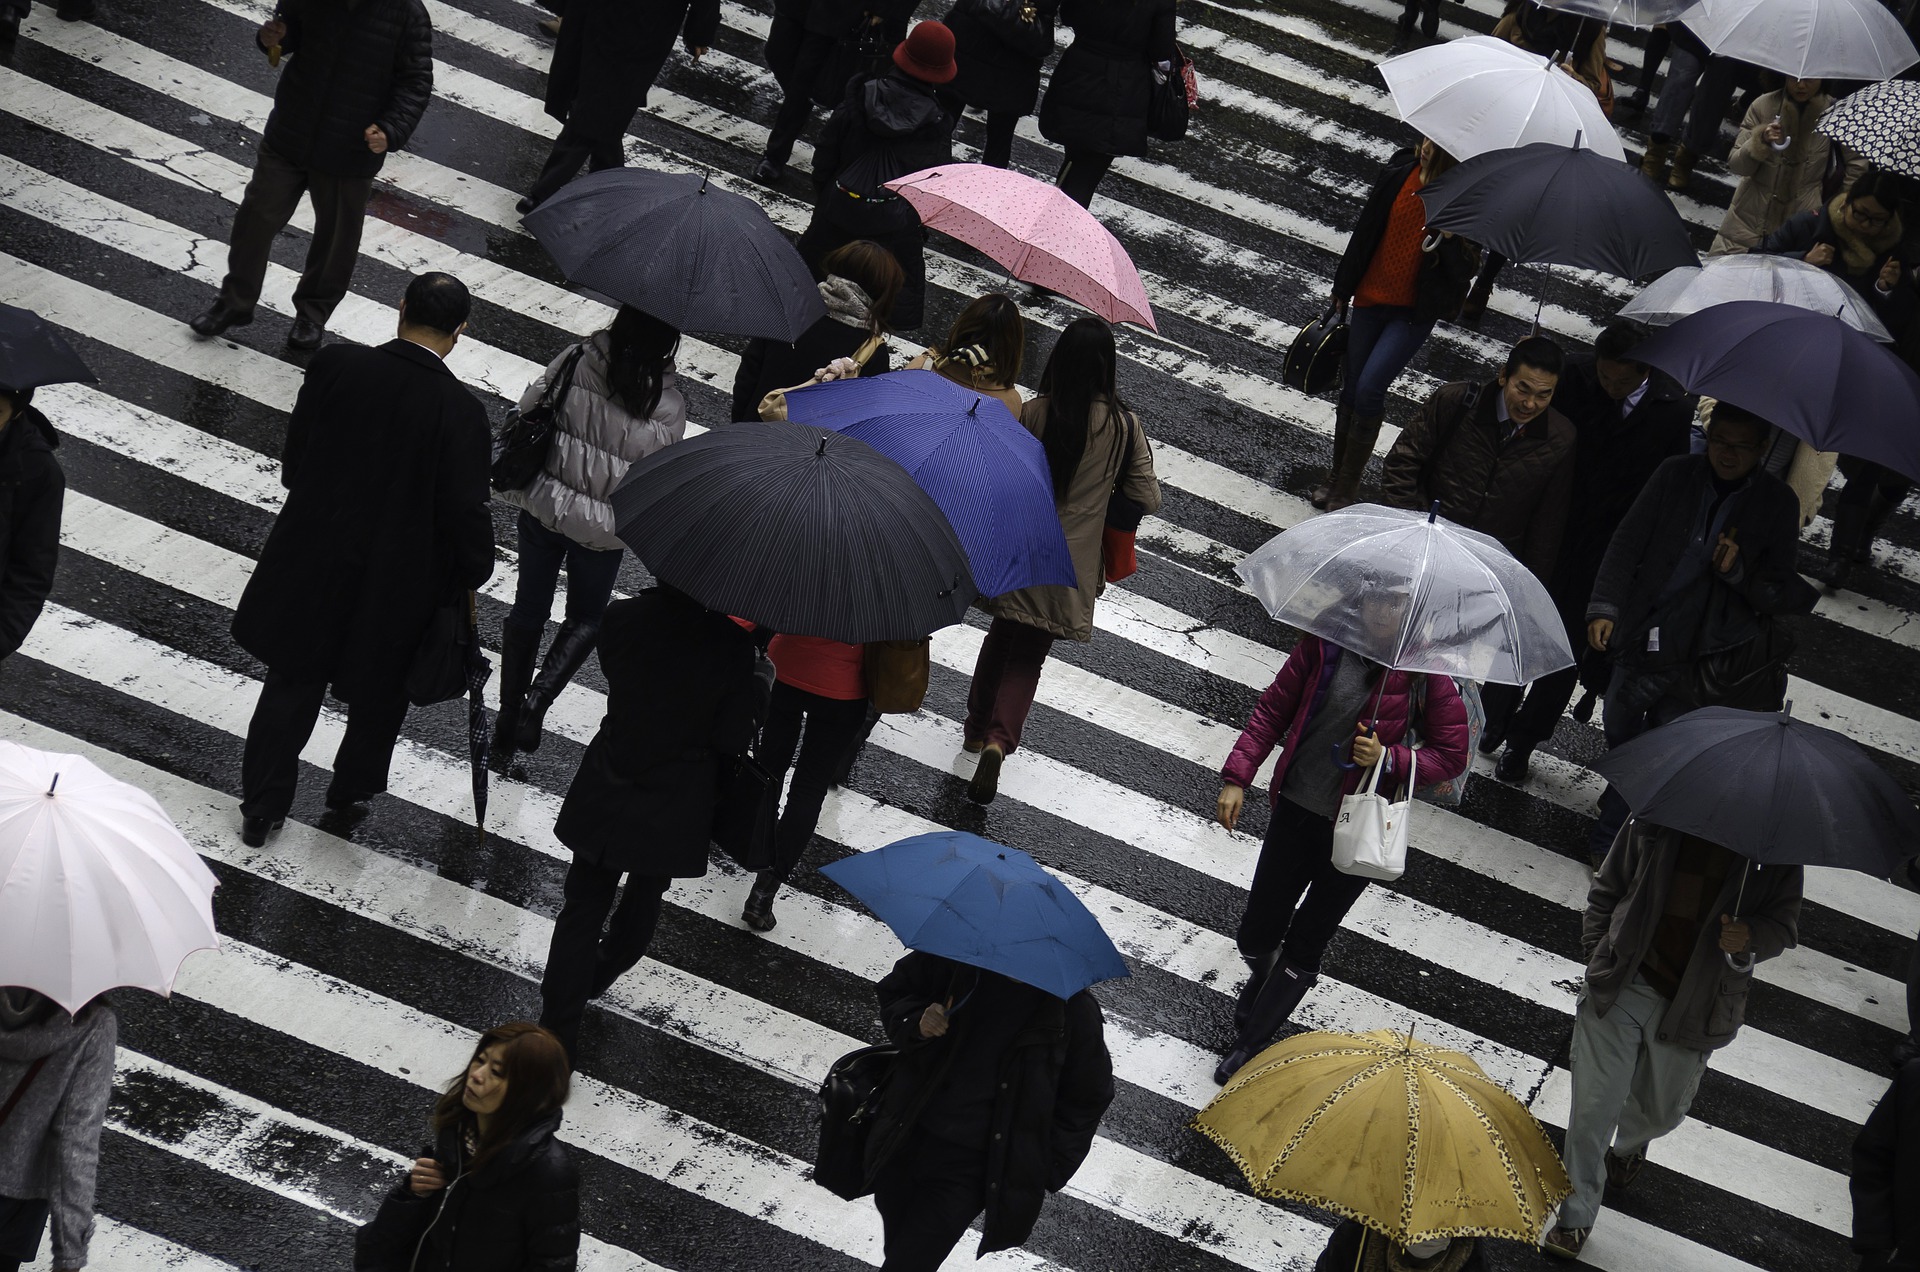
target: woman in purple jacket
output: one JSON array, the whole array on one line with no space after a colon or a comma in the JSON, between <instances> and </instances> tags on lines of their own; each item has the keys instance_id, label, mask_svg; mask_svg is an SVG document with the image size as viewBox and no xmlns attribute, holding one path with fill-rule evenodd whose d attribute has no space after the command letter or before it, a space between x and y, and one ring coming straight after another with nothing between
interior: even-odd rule
<instances>
[{"instance_id":1,"label":"woman in purple jacket","mask_svg":"<svg viewBox=\"0 0 1920 1272\"><path fill-rule=\"evenodd\" d=\"M1277 744L1282 747L1271 784L1272 812L1236 941L1251 973L1234 1009L1237 1041L1214 1073L1223 1084L1276 1034L1316 980L1325 947L1368 881L1332 866L1333 821L1343 797L1359 788L1372 766L1384 762L1383 791L1412 768L1411 731L1421 740L1416 776L1422 785L1459 775L1469 764L1467 715L1455 686L1448 677L1392 670L1312 635L1304 635L1262 697L1224 766L1216 816L1227 829L1235 828L1256 772Z\"/></svg>"}]
</instances>

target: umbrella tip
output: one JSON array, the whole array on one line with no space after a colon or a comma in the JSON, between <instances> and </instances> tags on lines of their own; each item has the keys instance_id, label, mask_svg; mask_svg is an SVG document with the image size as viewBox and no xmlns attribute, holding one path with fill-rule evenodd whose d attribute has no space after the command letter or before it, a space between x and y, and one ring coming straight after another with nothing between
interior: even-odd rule
<instances>
[{"instance_id":1,"label":"umbrella tip","mask_svg":"<svg viewBox=\"0 0 1920 1272\"><path fill-rule=\"evenodd\" d=\"M971 416L976 415L982 400L980 397L976 397L975 401L969 408L967 413Z\"/></svg>"},{"instance_id":2,"label":"umbrella tip","mask_svg":"<svg viewBox=\"0 0 1920 1272\"><path fill-rule=\"evenodd\" d=\"M1006 854L1003 852L997 854L999 860L1006 860Z\"/></svg>"},{"instance_id":3,"label":"umbrella tip","mask_svg":"<svg viewBox=\"0 0 1920 1272\"><path fill-rule=\"evenodd\" d=\"M824 456L827 443L824 433L819 439L816 457Z\"/></svg>"},{"instance_id":4,"label":"umbrella tip","mask_svg":"<svg viewBox=\"0 0 1920 1272\"><path fill-rule=\"evenodd\" d=\"M1793 702L1790 698L1784 701L1780 714L1784 717L1791 717Z\"/></svg>"},{"instance_id":5,"label":"umbrella tip","mask_svg":"<svg viewBox=\"0 0 1920 1272\"><path fill-rule=\"evenodd\" d=\"M710 181L710 171L703 171L702 176L702 184L698 193L703 194L707 191Z\"/></svg>"},{"instance_id":6,"label":"umbrella tip","mask_svg":"<svg viewBox=\"0 0 1920 1272\"><path fill-rule=\"evenodd\" d=\"M50 796L54 795L60 775L57 771L53 776L47 794Z\"/></svg>"},{"instance_id":7,"label":"umbrella tip","mask_svg":"<svg viewBox=\"0 0 1920 1272\"><path fill-rule=\"evenodd\" d=\"M1440 500L1436 498L1432 501L1429 512L1429 524L1436 523L1441 504Z\"/></svg>"}]
</instances>

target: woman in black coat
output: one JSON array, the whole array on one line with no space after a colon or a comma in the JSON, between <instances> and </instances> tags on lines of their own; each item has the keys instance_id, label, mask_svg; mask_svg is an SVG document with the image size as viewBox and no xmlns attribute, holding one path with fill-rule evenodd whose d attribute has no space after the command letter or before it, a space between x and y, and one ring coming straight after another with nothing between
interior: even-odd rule
<instances>
[{"instance_id":1,"label":"woman in black coat","mask_svg":"<svg viewBox=\"0 0 1920 1272\"><path fill-rule=\"evenodd\" d=\"M1851 1190L1853 1205L1853 1247L1861 1256L1860 1268L1920 1272L1920 1059L1906 1063L1861 1130L1854 1146Z\"/></svg>"},{"instance_id":2,"label":"woman in black coat","mask_svg":"<svg viewBox=\"0 0 1920 1272\"><path fill-rule=\"evenodd\" d=\"M555 834L575 855L564 885L565 902L555 924L542 989L542 1025L556 1034L573 1055L584 1007L645 956L671 881L705 875L722 758L745 753L764 714L763 690L755 676L754 638L738 625L673 588L660 585L608 606L601 625L597 652L608 687L606 714L580 765L556 823ZM628 877L617 911L613 900L623 874Z\"/></svg>"},{"instance_id":3,"label":"woman in black coat","mask_svg":"<svg viewBox=\"0 0 1920 1272\"><path fill-rule=\"evenodd\" d=\"M762 157L753 174L755 180L772 186L783 178L794 146L816 104L832 109L843 100L847 84L857 69L854 47L860 35L872 27L883 48L891 48L905 38L917 0L776 0L765 51L766 62L783 94Z\"/></svg>"},{"instance_id":4,"label":"woman in black coat","mask_svg":"<svg viewBox=\"0 0 1920 1272\"><path fill-rule=\"evenodd\" d=\"M874 1116L865 1163L885 1229L885 1272L936 1272L976 1216L985 1211L981 1255L1023 1244L1037 1220L1046 1194L1064 1188L1087 1156L1115 1089L1100 1006L1088 990L1065 1001L1007 977L921 952L908 952L876 988L883 1026L902 1053Z\"/></svg>"},{"instance_id":5,"label":"woman in black coat","mask_svg":"<svg viewBox=\"0 0 1920 1272\"><path fill-rule=\"evenodd\" d=\"M861 375L880 375L891 369L890 353L884 341L887 333L886 319L904 282L904 273L888 249L868 240L859 240L835 250L822 262L826 278L817 285L828 312L790 344L762 337L751 340L741 355L733 388L732 420L759 421L758 405L768 392L801 384L838 357L852 358L872 340L882 341L862 366Z\"/></svg>"},{"instance_id":6,"label":"woman in black coat","mask_svg":"<svg viewBox=\"0 0 1920 1272\"><path fill-rule=\"evenodd\" d=\"M568 1151L555 1138L570 1085L570 1068L563 1047L551 1033L527 1022L511 1022L483 1033L466 1068L436 1102L431 1121L433 1139L383 1201L374 1219L357 1232L353 1267L359 1272L574 1272L580 1239L577 1169Z\"/></svg>"},{"instance_id":7,"label":"woman in black coat","mask_svg":"<svg viewBox=\"0 0 1920 1272\"><path fill-rule=\"evenodd\" d=\"M55 578L65 484L63 472L54 452L59 439L47 417L31 405L33 390L14 392L0 388L0 537L0 621L0 659L20 648L40 614Z\"/></svg>"},{"instance_id":8,"label":"woman in black coat","mask_svg":"<svg viewBox=\"0 0 1920 1272\"><path fill-rule=\"evenodd\" d=\"M958 73L949 88L950 108L957 117L960 104L986 112L986 139L981 162L1002 169L1010 166L1012 145L1019 118L1033 112L1039 96L1041 68L1055 46L1055 23L1061 0L1009 0L1004 9L997 1L959 0L943 19L955 36Z\"/></svg>"},{"instance_id":9,"label":"woman in black coat","mask_svg":"<svg viewBox=\"0 0 1920 1272\"><path fill-rule=\"evenodd\" d=\"M1075 39L1054 70L1039 116L1041 133L1066 151L1056 184L1084 207L1089 205L1096 187L1116 156L1146 154L1148 121L1156 67L1166 63L1169 72L1177 54L1175 0L1064 0L1059 20L1076 30Z\"/></svg>"}]
</instances>

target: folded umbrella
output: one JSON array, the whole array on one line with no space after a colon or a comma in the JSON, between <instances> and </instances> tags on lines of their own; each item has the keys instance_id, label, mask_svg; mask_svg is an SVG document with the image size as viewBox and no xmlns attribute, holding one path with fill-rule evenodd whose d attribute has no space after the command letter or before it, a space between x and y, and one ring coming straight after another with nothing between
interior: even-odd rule
<instances>
[{"instance_id":1,"label":"folded umbrella","mask_svg":"<svg viewBox=\"0 0 1920 1272\"><path fill-rule=\"evenodd\" d=\"M853 437L792 423L726 425L657 452L634 465L610 498L617 533L654 575L712 608L782 632L855 643L915 639L961 621L977 593L962 545L943 513L902 467Z\"/></svg>"},{"instance_id":2,"label":"folded umbrella","mask_svg":"<svg viewBox=\"0 0 1920 1272\"><path fill-rule=\"evenodd\" d=\"M1743 300L1769 301L1833 315L1879 342L1892 342L1892 335L1860 294L1835 274L1794 257L1762 253L1740 253L1706 258L1701 264L1674 269L1645 287L1618 315L1651 326L1667 326L1688 315L1720 305Z\"/></svg>"},{"instance_id":3,"label":"folded umbrella","mask_svg":"<svg viewBox=\"0 0 1920 1272\"><path fill-rule=\"evenodd\" d=\"M1689 392L1708 395L1746 409L1822 451L1836 451L1878 463L1920 480L1920 377L1888 349L1838 318L1785 304L1743 300L1718 306L1680 319L1631 351L1631 357L1668 373Z\"/></svg>"},{"instance_id":4,"label":"folded umbrella","mask_svg":"<svg viewBox=\"0 0 1920 1272\"><path fill-rule=\"evenodd\" d=\"M885 183L912 204L925 226L977 248L1022 281L1042 286L1080 303L1111 323L1130 322L1158 331L1142 282L1126 250L1105 226L1058 187L1018 172L979 164L949 164L920 171Z\"/></svg>"},{"instance_id":5,"label":"folded umbrella","mask_svg":"<svg viewBox=\"0 0 1920 1272\"><path fill-rule=\"evenodd\" d=\"M836 861L820 870L869 907L909 948L996 972L1065 999L1095 983L1130 976L1120 952L1079 898L1025 853L962 831L941 831L911 837Z\"/></svg>"},{"instance_id":6,"label":"folded umbrella","mask_svg":"<svg viewBox=\"0 0 1920 1272\"><path fill-rule=\"evenodd\" d=\"M680 330L763 337L791 342L826 313L813 278L797 250L756 201L712 186L704 175L620 168L601 170L574 181L525 216L524 223L573 283L652 314Z\"/></svg>"},{"instance_id":7,"label":"folded umbrella","mask_svg":"<svg viewBox=\"0 0 1920 1272\"><path fill-rule=\"evenodd\" d=\"M1539 142L1590 148L1604 157L1625 161L1624 149L1590 88L1545 58L1490 36L1470 36L1385 59L1379 68L1402 120L1459 159Z\"/></svg>"},{"instance_id":8,"label":"folded umbrella","mask_svg":"<svg viewBox=\"0 0 1920 1272\"><path fill-rule=\"evenodd\" d=\"M1920 55L1895 14L1878 0L1701 0L1682 15L1682 21L1716 55L1753 64L1792 77L1875 81L1888 80L1919 60Z\"/></svg>"},{"instance_id":9,"label":"folded umbrella","mask_svg":"<svg viewBox=\"0 0 1920 1272\"><path fill-rule=\"evenodd\" d=\"M19 391L57 383L97 381L97 377L80 358L60 332L33 311L0 303L0 389Z\"/></svg>"},{"instance_id":10,"label":"folded umbrella","mask_svg":"<svg viewBox=\"0 0 1920 1272\"><path fill-rule=\"evenodd\" d=\"M1879 168L1911 177L1920 177L1920 83L1909 80L1896 80L1883 83L1871 84L1833 103L1816 125L1817 131L1847 146Z\"/></svg>"},{"instance_id":11,"label":"folded umbrella","mask_svg":"<svg viewBox=\"0 0 1920 1272\"><path fill-rule=\"evenodd\" d=\"M980 595L995 596L1033 585L1075 585L1076 571L1057 514L1045 448L998 399L963 387L932 371L902 371L879 376L833 381L789 393L787 418L860 439L907 470L946 515L964 547Z\"/></svg>"}]
</instances>

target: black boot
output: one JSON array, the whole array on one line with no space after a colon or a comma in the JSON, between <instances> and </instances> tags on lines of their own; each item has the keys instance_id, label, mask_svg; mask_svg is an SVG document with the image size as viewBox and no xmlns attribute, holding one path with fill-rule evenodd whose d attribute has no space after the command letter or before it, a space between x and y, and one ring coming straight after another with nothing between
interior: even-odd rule
<instances>
[{"instance_id":1,"label":"black boot","mask_svg":"<svg viewBox=\"0 0 1920 1272\"><path fill-rule=\"evenodd\" d=\"M1836 508L1831 534L1827 560L1815 575L1835 590L1845 587L1852 564L1869 556L1872 537L1869 505L1853 503L1840 505Z\"/></svg>"},{"instance_id":2,"label":"black boot","mask_svg":"<svg viewBox=\"0 0 1920 1272\"><path fill-rule=\"evenodd\" d=\"M1236 1000L1233 1021L1236 1039L1245 1032L1251 1016L1252 1008L1260 992L1279 960L1278 948L1263 956L1253 957L1244 957L1249 969L1249 978Z\"/></svg>"},{"instance_id":3,"label":"black boot","mask_svg":"<svg viewBox=\"0 0 1920 1272\"><path fill-rule=\"evenodd\" d=\"M782 874L774 869L757 872L742 913L743 922L753 930L763 932L773 930L777 921L773 913L773 904L782 882Z\"/></svg>"},{"instance_id":4,"label":"black boot","mask_svg":"<svg viewBox=\"0 0 1920 1272\"><path fill-rule=\"evenodd\" d=\"M518 715L515 742L517 749L531 753L537 751L544 727L544 716L559 692L568 684L595 646L600 623L577 623L570 620L563 623L531 684Z\"/></svg>"},{"instance_id":5,"label":"black boot","mask_svg":"<svg viewBox=\"0 0 1920 1272\"><path fill-rule=\"evenodd\" d=\"M1216 1082L1224 1085L1257 1053L1267 1046L1317 980L1317 974L1283 962L1266 980L1251 1007L1248 1026L1242 1032L1233 1049L1223 1059L1214 1074Z\"/></svg>"},{"instance_id":6,"label":"black boot","mask_svg":"<svg viewBox=\"0 0 1920 1272\"><path fill-rule=\"evenodd\" d=\"M540 629L521 629L510 624L502 628L500 706L496 717L490 750L489 769L503 775L508 772L516 747L518 720L537 660L541 635Z\"/></svg>"}]
</instances>

